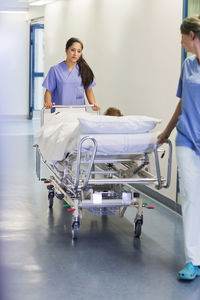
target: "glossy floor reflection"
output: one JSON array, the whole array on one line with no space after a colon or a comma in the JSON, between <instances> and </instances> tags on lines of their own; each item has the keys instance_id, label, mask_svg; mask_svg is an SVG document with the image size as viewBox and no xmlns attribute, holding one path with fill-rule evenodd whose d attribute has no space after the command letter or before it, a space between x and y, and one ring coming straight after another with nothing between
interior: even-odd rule
<instances>
[{"instance_id":1,"label":"glossy floor reflection","mask_svg":"<svg viewBox=\"0 0 200 300\"><path fill-rule=\"evenodd\" d=\"M47 192L45 184L37 180L35 173L35 155L33 145L34 141L32 135L20 135L5 134L0 136L1 150L0 189L0 257L1 261L0 270L0 286L1 300L65 300L83 300L98 299L121 300L146 299L162 300L189 299L200 300L200 278L190 283L179 282L176 278L177 271L183 266L184 260L181 217L163 206L149 199L144 200L155 206L154 210L144 209L144 222L141 239L133 239L133 222L136 212L134 208L127 209L126 218L119 218L118 216L96 217L87 212L82 220L78 240L74 243L71 238L71 214L63 205L62 201L56 200L52 211L48 210ZM43 176L48 175L47 171L43 168Z\"/></svg>"}]
</instances>

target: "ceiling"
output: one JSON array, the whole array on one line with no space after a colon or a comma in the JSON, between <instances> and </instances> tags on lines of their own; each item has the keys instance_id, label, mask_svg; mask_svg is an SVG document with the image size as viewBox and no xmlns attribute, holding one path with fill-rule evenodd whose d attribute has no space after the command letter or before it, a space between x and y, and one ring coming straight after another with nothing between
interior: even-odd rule
<instances>
[{"instance_id":1,"label":"ceiling","mask_svg":"<svg viewBox=\"0 0 200 300\"><path fill-rule=\"evenodd\" d=\"M0 3L0 11L23 11L28 10L29 4L28 5L28 0L1 0Z\"/></svg>"},{"instance_id":2,"label":"ceiling","mask_svg":"<svg viewBox=\"0 0 200 300\"><path fill-rule=\"evenodd\" d=\"M38 6L40 1L40 5L45 4L56 1L56 0L22 0L0 0L0 11L27 11L29 8L30 3L38 4Z\"/></svg>"}]
</instances>

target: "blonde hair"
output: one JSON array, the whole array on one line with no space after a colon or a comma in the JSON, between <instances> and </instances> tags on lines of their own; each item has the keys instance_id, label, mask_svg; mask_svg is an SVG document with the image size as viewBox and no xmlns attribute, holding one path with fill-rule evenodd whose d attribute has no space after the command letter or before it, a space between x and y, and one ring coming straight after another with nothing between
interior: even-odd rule
<instances>
[{"instance_id":1,"label":"blonde hair","mask_svg":"<svg viewBox=\"0 0 200 300\"><path fill-rule=\"evenodd\" d=\"M120 110L114 107L109 107L104 113L104 115L115 116L123 116Z\"/></svg>"},{"instance_id":2,"label":"blonde hair","mask_svg":"<svg viewBox=\"0 0 200 300\"><path fill-rule=\"evenodd\" d=\"M195 37L197 37L200 41L200 15L198 16L194 16L185 18L182 23L180 27L181 33L184 34L189 34L191 30L193 33L194 31Z\"/></svg>"}]
</instances>

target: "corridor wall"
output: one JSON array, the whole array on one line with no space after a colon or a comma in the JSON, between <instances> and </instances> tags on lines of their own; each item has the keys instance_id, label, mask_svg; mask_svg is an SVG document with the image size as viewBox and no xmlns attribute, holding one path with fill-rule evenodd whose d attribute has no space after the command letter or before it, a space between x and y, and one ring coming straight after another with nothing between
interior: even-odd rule
<instances>
[{"instance_id":1,"label":"corridor wall","mask_svg":"<svg viewBox=\"0 0 200 300\"><path fill-rule=\"evenodd\" d=\"M25 13L14 13L16 12L4 13L0 12L0 38L1 42L0 51L0 92L0 115L9 115L9 117L13 116L16 118L17 116L26 118L28 114L28 89L29 75L28 68L29 62L28 58L29 40L29 27L27 22Z\"/></svg>"},{"instance_id":2,"label":"corridor wall","mask_svg":"<svg viewBox=\"0 0 200 300\"><path fill-rule=\"evenodd\" d=\"M103 112L109 106L116 106L125 114L140 114L160 118L162 122L158 129L163 130L177 105L176 92L181 64L180 24L182 19L182 1L166 0L100 0L69 0L56 2L46 6L44 15L45 33L44 54L45 60L45 74L51 66L65 59L65 44L68 39L73 36L80 38L84 44L84 56L95 73L97 85L94 89L97 101L101 106ZM175 157L173 153L172 185L170 189L160 192L171 199L176 200L176 175L177 170ZM171 137L174 144L175 130Z\"/></svg>"}]
</instances>

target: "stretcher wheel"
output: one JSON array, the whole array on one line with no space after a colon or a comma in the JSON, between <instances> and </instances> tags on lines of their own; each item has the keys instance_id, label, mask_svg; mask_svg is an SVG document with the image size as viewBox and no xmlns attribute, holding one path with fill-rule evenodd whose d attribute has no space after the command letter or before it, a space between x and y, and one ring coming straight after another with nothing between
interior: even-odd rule
<instances>
[{"instance_id":1,"label":"stretcher wheel","mask_svg":"<svg viewBox=\"0 0 200 300\"><path fill-rule=\"evenodd\" d=\"M54 189L53 185L48 185L47 188L49 190L48 195L49 204L49 208L52 208L53 206L53 200L55 195L54 190Z\"/></svg>"},{"instance_id":2,"label":"stretcher wheel","mask_svg":"<svg viewBox=\"0 0 200 300\"><path fill-rule=\"evenodd\" d=\"M49 208L52 208L53 207L54 193L55 192L49 192L48 196L49 204Z\"/></svg>"},{"instance_id":3,"label":"stretcher wheel","mask_svg":"<svg viewBox=\"0 0 200 300\"><path fill-rule=\"evenodd\" d=\"M72 237L73 239L77 239L78 237L79 223L80 222L74 222L72 225Z\"/></svg>"},{"instance_id":4,"label":"stretcher wheel","mask_svg":"<svg viewBox=\"0 0 200 300\"><path fill-rule=\"evenodd\" d=\"M135 229L134 234L135 232L135 237L138 238L141 236L142 226L142 222L143 221L140 220L136 221L135 225Z\"/></svg>"},{"instance_id":5,"label":"stretcher wheel","mask_svg":"<svg viewBox=\"0 0 200 300\"><path fill-rule=\"evenodd\" d=\"M52 208L53 206L53 197L50 197L49 200L49 208Z\"/></svg>"}]
</instances>

